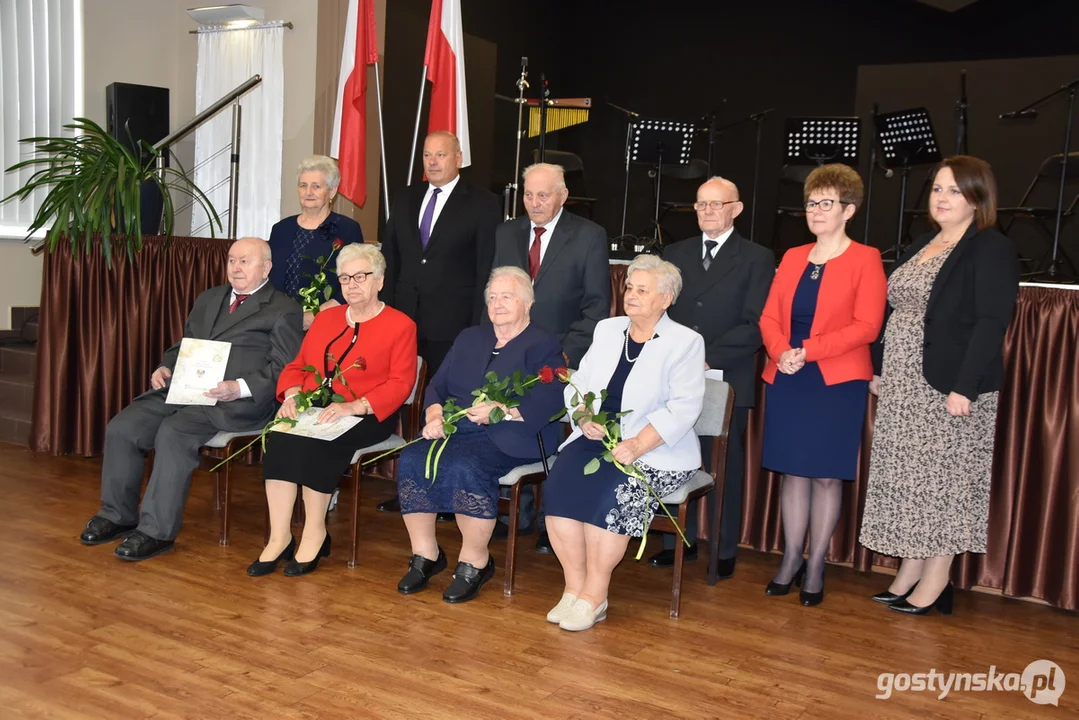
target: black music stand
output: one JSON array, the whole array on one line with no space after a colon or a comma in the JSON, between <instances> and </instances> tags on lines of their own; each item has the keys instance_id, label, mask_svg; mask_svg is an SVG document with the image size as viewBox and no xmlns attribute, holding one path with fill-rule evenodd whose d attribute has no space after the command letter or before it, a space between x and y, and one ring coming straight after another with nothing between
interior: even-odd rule
<instances>
[{"instance_id":1,"label":"black music stand","mask_svg":"<svg viewBox=\"0 0 1079 720\"><path fill-rule=\"evenodd\" d=\"M693 138L695 131L693 123L662 120L638 120L634 125L630 157L630 162L655 166L656 189L655 194L653 228L654 233L652 244L647 250L663 244L659 224L661 180L664 165L687 165L690 161Z\"/></svg>"},{"instance_id":2,"label":"black music stand","mask_svg":"<svg viewBox=\"0 0 1079 720\"><path fill-rule=\"evenodd\" d=\"M928 110L923 107L876 115L874 119L878 139L886 168L899 170L901 182L896 243L892 250L896 263L902 253L906 210L906 194L910 171L914 166L940 163L942 158Z\"/></svg>"}]
</instances>

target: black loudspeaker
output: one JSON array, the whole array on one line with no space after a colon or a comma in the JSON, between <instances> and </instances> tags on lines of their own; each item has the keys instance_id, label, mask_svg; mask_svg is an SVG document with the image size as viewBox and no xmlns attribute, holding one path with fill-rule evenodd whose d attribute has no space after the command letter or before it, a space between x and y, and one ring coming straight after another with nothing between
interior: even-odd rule
<instances>
[{"instance_id":1,"label":"black loudspeaker","mask_svg":"<svg viewBox=\"0 0 1079 720\"><path fill-rule=\"evenodd\" d=\"M106 131L133 152L140 153L143 165L150 161L151 154L139 150L139 140L152 145L168 136L170 122L169 89L118 82L109 84L106 89L107 123ZM154 185L145 182L142 189L142 235L154 235L158 234L163 204L162 198Z\"/></svg>"}]
</instances>

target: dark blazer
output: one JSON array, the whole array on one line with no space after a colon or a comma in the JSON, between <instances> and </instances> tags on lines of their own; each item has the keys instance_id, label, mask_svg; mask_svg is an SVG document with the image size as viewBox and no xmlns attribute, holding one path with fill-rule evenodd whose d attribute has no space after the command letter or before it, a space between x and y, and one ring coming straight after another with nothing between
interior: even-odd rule
<instances>
[{"instance_id":1,"label":"dark blazer","mask_svg":"<svg viewBox=\"0 0 1079 720\"><path fill-rule=\"evenodd\" d=\"M531 319L540 327L558 337L572 367L577 367L591 343L595 325L610 315L611 293L607 234L602 227L586 219L563 210L548 245L534 283L535 303L531 311ZM528 271L528 252L532 239L530 218L524 216L504 223L496 229L496 246L493 267L516 266Z\"/></svg>"},{"instance_id":2,"label":"dark blazer","mask_svg":"<svg viewBox=\"0 0 1079 720\"><path fill-rule=\"evenodd\" d=\"M972 223L960 241L943 264L932 286L924 320L923 373L930 386L944 394L955 392L974 402L980 394L1001 390L1004 372L1002 352L1003 339L1011 320L1017 297L1021 271L1017 251L1010 239L992 227L980 230ZM892 308L888 304L885 314L885 324L873 349L874 371L879 375L882 367L885 333ZM908 261L934 238L937 233L931 232L916 240L891 271Z\"/></svg>"},{"instance_id":3,"label":"dark blazer","mask_svg":"<svg viewBox=\"0 0 1079 720\"><path fill-rule=\"evenodd\" d=\"M297 281L291 284L286 283L286 271L293 252L298 226L298 215L286 217L272 226L269 241L273 262L269 278L274 287L289 297L298 298L298 289L310 285L312 276L319 270L315 258L328 256L332 249L333 240L339 239L346 244L363 243L362 229L355 220L332 211L315 233L315 239L300 253L309 257L301 260ZM344 305L336 270L336 257L327 264L327 281L334 288L332 297Z\"/></svg>"},{"instance_id":4,"label":"dark blazer","mask_svg":"<svg viewBox=\"0 0 1079 720\"><path fill-rule=\"evenodd\" d=\"M302 341L302 314L298 304L277 290L268 282L230 314L228 310L232 288L228 284L208 289L198 296L185 324L183 337L231 342L231 347L225 375L226 380L244 379L252 396L218 404L207 408L207 414L215 428L222 431L242 431L263 426L271 419L276 410L276 384L282 368L296 356ZM179 341L164 353L160 366L174 370L180 346ZM149 392L167 393L166 388Z\"/></svg>"},{"instance_id":5,"label":"dark blazer","mask_svg":"<svg viewBox=\"0 0 1079 720\"><path fill-rule=\"evenodd\" d=\"M484 386L486 372L496 372L500 378L510 377L518 370L524 375L536 374L541 367L548 366L555 369L562 365L560 344L554 336L531 323L517 336L500 349L498 356L491 356L497 340L491 324L470 327L460 333L446 358L428 385L424 397L424 407L443 403L450 397L456 398L458 405L465 407L473 402L472 391ZM486 426L489 437L498 448L511 457L536 460L540 458L536 435L542 430L546 451L552 455L560 439L560 423L552 423L551 418L562 408L563 386L557 379L550 384L536 383L527 391L518 408L523 421L505 421Z\"/></svg>"},{"instance_id":6,"label":"dark blazer","mask_svg":"<svg viewBox=\"0 0 1079 720\"><path fill-rule=\"evenodd\" d=\"M745 239L735 230L719 249L708 270L702 268L703 243L701 234L665 247L662 258L677 266L682 274L683 287L678 300L668 311L670 318L698 332L705 339L706 361L709 367L723 371L725 380L735 391L736 407L752 407L755 403L755 355L762 345L759 321L775 272L774 254L771 250Z\"/></svg>"},{"instance_id":7,"label":"dark blazer","mask_svg":"<svg viewBox=\"0 0 1079 720\"><path fill-rule=\"evenodd\" d=\"M426 249L422 248L419 235L420 209L429 185L425 182L413 184L397 195L387 223L381 249L387 264L381 299L416 320L420 339L450 342L465 328L479 323L486 314L484 292L494 253L494 236L501 214L497 198L491 193L470 184L462 178L457 183L438 216Z\"/></svg>"}]
</instances>

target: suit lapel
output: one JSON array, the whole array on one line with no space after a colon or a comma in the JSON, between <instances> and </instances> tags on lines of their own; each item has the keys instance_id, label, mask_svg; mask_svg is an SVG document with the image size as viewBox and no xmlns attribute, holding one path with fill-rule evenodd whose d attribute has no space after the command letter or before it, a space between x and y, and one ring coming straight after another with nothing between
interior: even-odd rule
<instances>
[{"instance_id":1,"label":"suit lapel","mask_svg":"<svg viewBox=\"0 0 1079 720\"><path fill-rule=\"evenodd\" d=\"M462 214L462 210L467 201L467 185L460 178L447 199L431 232L427 247L424 251L426 255L445 233L442 232L446 225L452 223L452 219Z\"/></svg>"},{"instance_id":2,"label":"suit lapel","mask_svg":"<svg viewBox=\"0 0 1079 720\"><path fill-rule=\"evenodd\" d=\"M406 226L408 242L414 245L416 251L423 252L419 234L420 211L422 207L423 199L427 191L428 183L422 182L409 187L408 200L408 206L406 216Z\"/></svg>"},{"instance_id":3,"label":"suit lapel","mask_svg":"<svg viewBox=\"0 0 1079 720\"><path fill-rule=\"evenodd\" d=\"M531 241L530 233L531 223L526 216L519 224L514 242L517 254L515 258L517 265L528 272L528 257L529 245Z\"/></svg>"},{"instance_id":4,"label":"suit lapel","mask_svg":"<svg viewBox=\"0 0 1079 720\"><path fill-rule=\"evenodd\" d=\"M573 228L573 222L569 213L564 210L562 216L557 223L543 258L534 283L539 283L542 278L555 261L556 257L570 241Z\"/></svg>"},{"instance_id":5,"label":"suit lapel","mask_svg":"<svg viewBox=\"0 0 1079 720\"><path fill-rule=\"evenodd\" d=\"M259 291L239 305L234 312L228 313L227 309L221 310L232 288L226 287L226 294L222 297L218 306L220 319L214 325L212 329L210 339L216 339L240 322L258 313L263 306L269 303L274 288L268 281Z\"/></svg>"},{"instance_id":6,"label":"suit lapel","mask_svg":"<svg viewBox=\"0 0 1079 720\"><path fill-rule=\"evenodd\" d=\"M948 278L957 266L961 257L970 250L972 244L972 238L978 231L976 224L971 222L959 243L951 252L942 265L933 283L927 305L926 312L928 313L939 296L941 289L947 285Z\"/></svg>"},{"instance_id":7,"label":"suit lapel","mask_svg":"<svg viewBox=\"0 0 1079 720\"><path fill-rule=\"evenodd\" d=\"M741 238L735 230L718 250L708 270L703 269L703 242L699 240L695 247L698 251L695 262L690 262L689 267L693 267L696 275L703 278L702 282L693 284L695 292L694 297L698 297L717 285L740 264L742 255Z\"/></svg>"}]
</instances>

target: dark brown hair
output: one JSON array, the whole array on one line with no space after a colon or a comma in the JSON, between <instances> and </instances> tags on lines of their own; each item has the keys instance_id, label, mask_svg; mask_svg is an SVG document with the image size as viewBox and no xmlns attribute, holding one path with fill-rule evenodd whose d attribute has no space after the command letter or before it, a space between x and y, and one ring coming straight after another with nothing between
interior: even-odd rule
<instances>
[{"instance_id":1,"label":"dark brown hair","mask_svg":"<svg viewBox=\"0 0 1079 720\"><path fill-rule=\"evenodd\" d=\"M963 196L975 209L974 219L979 230L995 225L997 218L997 185L990 164L974 156L958 155L946 158L933 170L932 176L934 184L938 172L944 168L950 168L955 178L956 184Z\"/></svg>"},{"instance_id":2,"label":"dark brown hair","mask_svg":"<svg viewBox=\"0 0 1079 720\"><path fill-rule=\"evenodd\" d=\"M834 189L839 195L839 199L844 203L860 207L864 198L864 188L863 183L857 171L844 164L834 163L822 165L810 172L804 184L803 196L806 201L811 193L827 189Z\"/></svg>"}]
</instances>

